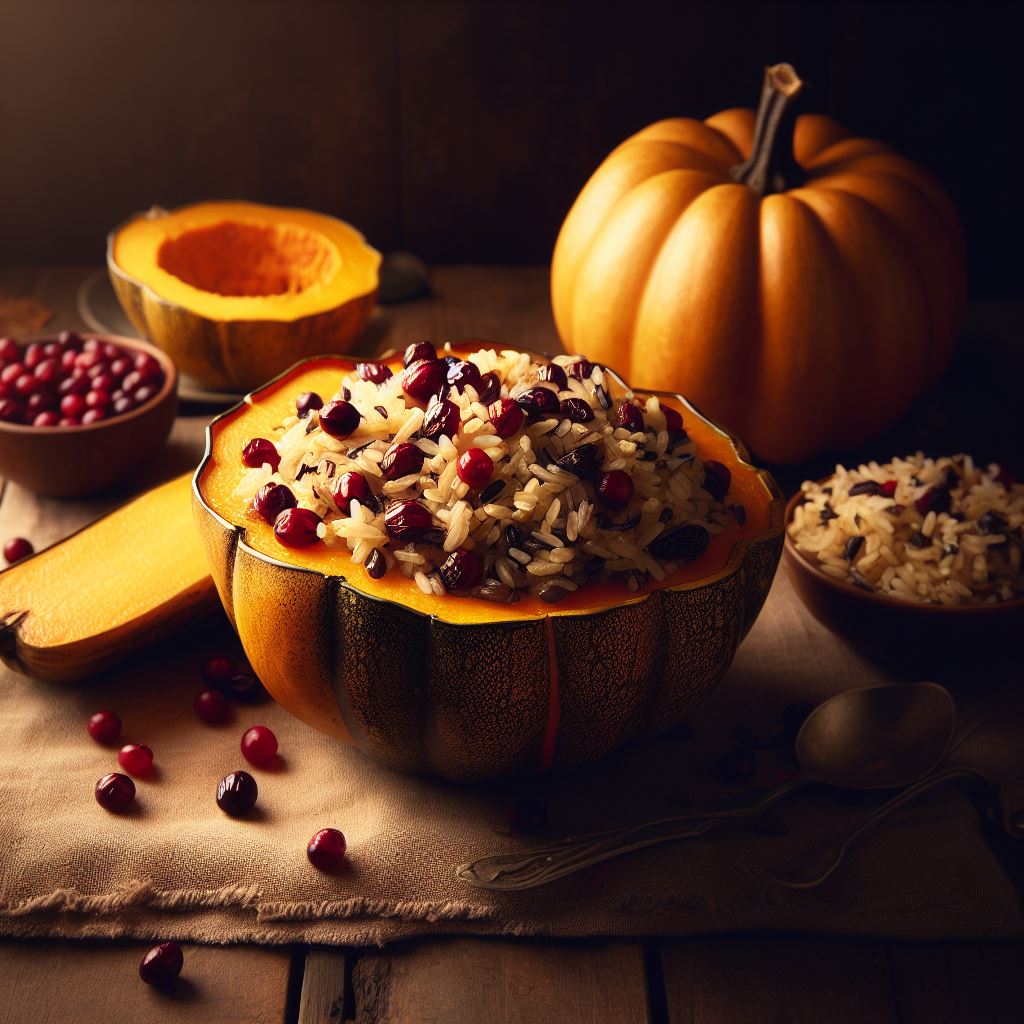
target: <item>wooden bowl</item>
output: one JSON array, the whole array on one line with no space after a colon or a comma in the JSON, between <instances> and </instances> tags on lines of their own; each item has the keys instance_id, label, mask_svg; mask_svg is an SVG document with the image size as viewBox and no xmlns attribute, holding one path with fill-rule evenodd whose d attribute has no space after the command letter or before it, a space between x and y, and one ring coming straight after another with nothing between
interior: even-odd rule
<instances>
[{"instance_id":1,"label":"wooden bowl","mask_svg":"<svg viewBox=\"0 0 1024 1024\"><path fill-rule=\"evenodd\" d=\"M12 480L41 496L52 497L76 497L103 491L123 479L149 455L160 450L168 438L177 410L177 372L173 361L156 347L140 340L109 334L82 333L80 337L109 341L131 352L145 352L157 359L164 372L164 382L158 393L147 403L122 415L76 427L39 428L0 422L0 477ZM42 336L27 340L48 340Z\"/></svg>"},{"instance_id":2,"label":"wooden bowl","mask_svg":"<svg viewBox=\"0 0 1024 1024\"><path fill-rule=\"evenodd\" d=\"M829 629L870 654L891 661L919 660L920 665L933 667L954 650L968 646L975 650L1005 644L1024 631L1024 598L993 604L946 605L913 603L864 590L825 574L806 556L798 551L788 532L796 506L804 495L799 492L787 502L785 513L786 530L783 557L790 580L800 599L815 618Z\"/></svg>"}]
</instances>

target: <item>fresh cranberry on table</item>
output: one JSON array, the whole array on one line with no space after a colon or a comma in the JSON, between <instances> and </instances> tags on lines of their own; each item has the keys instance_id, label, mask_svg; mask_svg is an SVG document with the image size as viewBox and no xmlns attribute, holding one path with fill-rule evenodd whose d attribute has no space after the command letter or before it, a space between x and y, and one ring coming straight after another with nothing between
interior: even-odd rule
<instances>
[{"instance_id":1,"label":"fresh cranberry on table","mask_svg":"<svg viewBox=\"0 0 1024 1024\"><path fill-rule=\"evenodd\" d=\"M310 840L307 847L307 856L312 865L319 870L326 873L334 873L345 867L347 843L342 832L333 828L325 828L317 832Z\"/></svg>"},{"instance_id":2,"label":"fresh cranberry on table","mask_svg":"<svg viewBox=\"0 0 1024 1024\"><path fill-rule=\"evenodd\" d=\"M198 718L207 723L217 725L224 724L230 719L232 712L231 705L224 693L216 689L208 689L200 692L196 697L193 704L194 711Z\"/></svg>"},{"instance_id":3,"label":"fresh cranberry on table","mask_svg":"<svg viewBox=\"0 0 1024 1024\"><path fill-rule=\"evenodd\" d=\"M216 655L205 660L201 665L200 672L203 681L209 685L221 688L237 670L235 663L230 657L223 655Z\"/></svg>"},{"instance_id":4,"label":"fresh cranberry on table","mask_svg":"<svg viewBox=\"0 0 1024 1024\"><path fill-rule=\"evenodd\" d=\"M104 709L93 714L89 719L87 728L90 736L97 742L104 745L111 745L119 738L122 727L121 719L114 710Z\"/></svg>"},{"instance_id":5,"label":"fresh cranberry on table","mask_svg":"<svg viewBox=\"0 0 1024 1024\"><path fill-rule=\"evenodd\" d=\"M119 773L108 773L98 780L95 787L95 796L98 803L107 810L116 813L124 811L134 800L136 791L134 783L126 775Z\"/></svg>"},{"instance_id":6,"label":"fresh cranberry on table","mask_svg":"<svg viewBox=\"0 0 1024 1024\"><path fill-rule=\"evenodd\" d=\"M153 771L153 751L145 744L130 743L122 746L117 756L118 764L130 774L136 777L146 777Z\"/></svg>"},{"instance_id":7,"label":"fresh cranberry on table","mask_svg":"<svg viewBox=\"0 0 1024 1024\"><path fill-rule=\"evenodd\" d=\"M218 785L216 795L216 801L218 805L224 812L233 817L239 817L245 815L256 803L258 796L258 789L255 779L247 772L240 770L230 773L221 779Z\"/></svg>"},{"instance_id":8,"label":"fresh cranberry on table","mask_svg":"<svg viewBox=\"0 0 1024 1024\"><path fill-rule=\"evenodd\" d=\"M276 736L267 726L257 725L248 729L242 736L240 745L243 756L252 764L258 767L265 766L273 761L278 751L278 742Z\"/></svg>"},{"instance_id":9,"label":"fresh cranberry on table","mask_svg":"<svg viewBox=\"0 0 1024 1024\"><path fill-rule=\"evenodd\" d=\"M146 953L139 966L139 976L146 984L158 987L169 986L179 975L183 966L183 951L177 942L166 942L153 947Z\"/></svg>"},{"instance_id":10,"label":"fresh cranberry on table","mask_svg":"<svg viewBox=\"0 0 1024 1024\"><path fill-rule=\"evenodd\" d=\"M30 541L22 537L15 537L7 541L3 547L3 555L8 564L12 564L34 554L34 548Z\"/></svg>"}]
</instances>

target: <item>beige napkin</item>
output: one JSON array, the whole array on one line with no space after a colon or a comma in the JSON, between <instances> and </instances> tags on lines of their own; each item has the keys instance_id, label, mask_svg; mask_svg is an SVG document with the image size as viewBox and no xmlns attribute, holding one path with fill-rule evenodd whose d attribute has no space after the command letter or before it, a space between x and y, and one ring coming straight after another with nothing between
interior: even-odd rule
<instances>
[{"instance_id":1,"label":"beige napkin","mask_svg":"<svg viewBox=\"0 0 1024 1024\"><path fill-rule=\"evenodd\" d=\"M979 832L977 812L954 784L915 804L858 846L833 882L811 894L792 892L774 885L763 872L794 869L880 802L881 796L807 790L777 809L789 833L769 836L740 824L709 837L634 853L530 893L496 894L471 888L454 877L455 864L492 852L512 851L533 842L743 799L786 776L785 757L759 750L757 780L738 787L712 781L714 758L737 745L732 731L741 724L759 736L771 735L787 702L819 699L846 687L883 681L887 677L809 619L782 573L727 678L691 719L692 730L634 746L587 770L496 786L467 788L391 772L301 725L273 704L238 709L232 724L217 728L199 723L191 710L203 657L235 644L224 623L210 623L188 641L154 651L91 685L62 688L2 672L0 683L0 933L21 936L163 937L210 942L380 943L419 933L594 935L658 935L766 928L910 938L1024 935L1016 893ZM129 815L109 815L93 799L95 779L116 767L114 752L94 744L85 731L88 715L101 707L116 708L125 722L125 738L151 745L160 772L138 786L137 806ZM229 819L215 806L214 792L221 775L243 766L239 736L252 723L269 725L279 737L282 762L274 771L251 769L261 789L256 812L244 820ZM985 767L1024 774L1018 718L991 710L960 755L993 761ZM351 869L338 876L320 875L307 861L304 847L314 832L329 825L342 829L349 842ZM522 794L544 800L551 822L539 838L511 835L503 820L507 803ZM960 695L975 708L992 709L1003 699L998 688L968 678Z\"/></svg>"}]
</instances>

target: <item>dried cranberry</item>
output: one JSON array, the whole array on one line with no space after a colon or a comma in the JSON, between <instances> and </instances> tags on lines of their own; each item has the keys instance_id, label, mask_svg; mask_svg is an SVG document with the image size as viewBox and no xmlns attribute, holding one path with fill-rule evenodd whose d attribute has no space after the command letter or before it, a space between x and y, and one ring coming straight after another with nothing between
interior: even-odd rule
<instances>
[{"instance_id":1,"label":"dried cranberry","mask_svg":"<svg viewBox=\"0 0 1024 1024\"><path fill-rule=\"evenodd\" d=\"M704 488L716 501L723 502L731 486L731 472L728 467L717 461L709 460L704 462Z\"/></svg>"},{"instance_id":2,"label":"dried cranberry","mask_svg":"<svg viewBox=\"0 0 1024 1024\"><path fill-rule=\"evenodd\" d=\"M440 567L439 572L446 591L461 591L470 589L478 583L481 576L482 566L477 556L469 550L459 549L449 555Z\"/></svg>"},{"instance_id":3,"label":"dried cranberry","mask_svg":"<svg viewBox=\"0 0 1024 1024\"><path fill-rule=\"evenodd\" d=\"M609 508L616 509L624 508L629 502L633 494L633 483L628 474L621 470L611 470L602 474L598 482L597 490L599 499L603 505Z\"/></svg>"},{"instance_id":4,"label":"dried cranberry","mask_svg":"<svg viewBox=\"0 0 1024 1024\"><path fill-rule=\"evenodd\" d=\"M296 507L297 501L291 490L286 486L273 483L268 483L259 489L253 500L254 510L269 524L274 524L279 514L288 509Z\"/></svg>"},{"instance_id":5,"label":"dried cranberry","mask_svg":"<svg viewBox=\"0 0 1024 1024\"><path fill-rule=\"evenodd\" d=\"M380 580L387 572L387 562L380 550L375 548L370 552L364 564L365 571L371 579Z\"/></svg>"},{"instance_id":6,"label":"dried cranberry","mask_svg":"<svg viewBox=\"0 0 1024 1024\"><path fill-rule=\"evenodd\" d=\"M418 539L432 528L431 514L425 506L413 499L392 502L385 512L384 519L386 532L394 539L407 541Z\"/></svg>"},{"instance_id":7,"label":"dried cranberry","mask_svg":"<svg viewBox=\"0 0 1024 1024\"><path fill-rule=\"evenodd\" d=\"M183 955L180 945L175 942L166 942L151 948L145 955L139 966L139 977L147 984L158 987L169 986L179 975L183 966Z\"/></svg>"},{"instance_id":8,"label":"dried cranberry","mask_svg":"<svg viewBox=\"0 0 1024 1024\"><path fill-rule=\"evenodd\" d=\"M663 403L659 403L661 411L665 417L666 423L666 430L671 434L683 431L683 422L682 415L675 409Z\"/></svg>"},{"instance_id":9,"label":"dried cranberry","mask_svg":"<svg viewBox=\"0 0 1024 1024\"><path fill-rule=\"evenodd\" d=\"M516 401L529 419L534 420L559 414L560 405L557 393L549 387L537 386L528 389L517 396Z\"/></svg>"},{"instance_id":10,"label":"dried cranberry","mask_svg":"<svg viewBox=\"0 0 1024 1024\"><path fill-rule=\"evenodd\" d=\"M319 540L318 529L321 519L309 509L291 508L280 513L274 523L274 535L282 545L292 548L304 548L316 544Z\"/></svg>"},{"instance_id":11,"label":"dried cranberry","mask_svg":"<svg viewBox=\"0 0 1024 1024\"><path fill-rule=\"evenodd\" d=\"M356 373L361 380L373 383L377 385L381 385L393 375L391 370L385 363L373 361L374 362L361 362L356 365Z\"/></svg>"},{"instance_id":12,"label":"dried cranberry","mask_svg":"<svg viewBox=\"0 0 1024 1024\"><path fill-rule=\"evenodd\" d=\"M320 830L312 837L307 846L307 856L312 865L319 870L326 873L333 873L338 871L345 865L346 849L346 841L342 832L333 828L326 828Z\"/></svg>"},{"instance_id":13,"label":"dried cranberry","mask_svg":"<svg viewBox=\"0 0 1024 1024\"><path fill-rule=\"evenodd\" d=\"M567 389L568 383L565 371L557 364L553 363L549 363L541 366L538 371L538 380L549 382L555 384L559 391Z\"/></svg>"},{"instance_id":14,"label":"dried cranberry","mask_svg":"<svg viewBox=\"0 0 1024 1024\"><path fill-rule=\"evenodd\" d=\"M231 705L227 698L219 689L208 689L200 692L196 697L193 704L194 711L198 718L205 722L216 725L223 724L231 717Z\"/></svg>"},{"instance_id":15,"label":"dried cranberry","mask_svg":"<svg viewBox=\"0 0 1024 1024\"><path fill-rule=\"evenodd\" d=\"M592 363L584 357L582 357L570 363L567 367L568 375L582 381L587 380L591 377L594 367Z\"/></svg>"},{"instance_id":16,"label":"dried cranberry","mask_svg":"<svg viewBox=\"0 0 1024 1024\"><path fill-rule=\"evenodd\" d=\"M404 367L408 367L416 362L424 360L436 360L437 358L434 346L429 341L420 341L422 342L412 343L406 348L403 359L403 363Z\"/></svg>"},{"instance_id":17,"label":"dried cranberry","mask_svg":"<svg viewBox=\"0 0 1024 1024\"><path fill-rule=\"evenodd\" d=\"M490 457L480 448L470 448L458 458L456 470L459 479L473 489L480 490L487 486L493 474L493 463Z\"/></svg>"},{"instance_id":18,"label":"dried cranberry","mask_svg":"<svg viewBox=\"0 0 1024 1024\"><path fill-rule=\"evenodd\" d=\"M475 364L467 360L456 360L447 370L447 380L450 386L459 392L463 392L467 385L478 391L481 379L481 372Z\"/></svg>"},{"instance_id":19,"label":"dried cranberry","mask_svg":"<svg viewBox=\"0 0 1024 1024\"><path fill-rule=\"evenodd\" d=\"M659 559L689 562L695 560L704 554L710 544L710 535L706 528L698 524L686 524L655 538L648 547L650 554Z\"/></svg>"},{"instance_id":20,"label":"dried cranberry","mask_svg":"<svg viewBox=\"0 0 1024 1024\"><path fill-rule=\"evenodd\" d=\"M931 510L937 513L948 512L951 506L951 495L948 488L944 486L935 486L930 488L915 500L915 507L922 516L926 516Z\"/></svg>"},{"instance_id":21,"label":"dried cranberry","mask_svg":"<svg viewBox=\"0 0 1024 1024\"><path fill-rule=\"evenodd\" d=\"M120 736L122 725L120 717L113 710L105 709L93 714L89 719L87 728L90 736L97 742L104 745L112 745Z\"/></svg>"},{"instance_id":22,"label":"dried cranberry","mask_svg":"<svg viewBox=\"0 0 1024 1024\"><path fill-rule=\"evenodd\" d=\"M3 555L8 564L12 564L34 554L34 548L30 541L22 537L16 537L8 540L3 547Z\"/></svg>"},{"instance_id":23,"label":"dried cranberry","mask_svg":"<svg viewBox=\"0 0 1024 1024\"><path fill-rule=\"evenodd\" d=\"M372 493L364 476L357 472L346 472L340 475L334 485L332 493L341 512L345 515L349 515L350 503L354 499L364 504L369 503Z\"/></svg>"},{"instance_id":24,"label":"dried cranberry","mask_svg":"<svg viewBox=\"0 0 1024 1024\"><path fill-rule=\"evenodd\" d=\"M444 363L436 359L422 359L409 365L402 375L401 382L402 390L410 397L417 401L425 402L432 396L438 393L446 382L446 368Z\"/></svg>"},{"instance_id":25,"label":"dried cranberry","mask_svg":"<svg viewBox=\"0 0 1024 1024\"><path fill-rule=\"evenodd\" d=\"M314 392L308 391L300 394L296 400L296 410L298 418L304 419L313 411L320 410L323 406L324 402L320 395Z\"/></svg>"},{"instance_id":26,"label":"dried cranberry","mask_svg":"<svg viewBox=\"0 0 1024 1024\"><path fill-rule=\"evenodd\" d=\"M380 466L383 477L388 480L392 480L419 472L423 465L423 452L414 444L407 442L401 442L388 448L381 461Z\"/></svg>"},{"instance_id":27,"label":"dried cranberry","mask_svg":"<svg viewBox=\"0 0 1024 1024\"><path fill-rule=\"evenodd\" d=\"M880 494L885 497L889 498L893 498L895 495L897 487L897 481L894 479L883 482L880 486Z\"/></svg>"},{"instance_id":28,"label":"dried cranberry","mask_svg":"<svg viewBox=\"0 0 1024 1024\"><path fill-rule=\"evenodd\" d=\"M319 425L324 432L338 439L344 439L351 435L358 427L361 417L356 407L343 399L326 403L319 411L318 416Z\"/></svg>"},{"instance_id":29,"label":"dried cranberry","mask_svg":"<svg viewBox=\"0 0 1024 1024\"><path fill-rule=\"evenodd\" d=\"M496 435L504 439L509 437L516 433L522 425L524 418L524 414L518 403L509 398L500 398L488 407L488 417Z\"/></svg>"},{"instance_id":30,"label":"dried cranberry","mask_svg":"<svg viewBox=\"0 0 1024 1024\"><path fill-rule=\"evenodd\" d=\"M252 764L258 767L262 767L271 763L276 756L278 749L278 742L276 736L267 726L257 725L248 729L241 738L240 746L243 756Z\"/></svg>"},{"instance_id":31,"label":"dried cranberry","mask_svg":"<svg viewBox=\"0 0 1024 1024\"><path fill-rule=\"evenodd\" d=\"M257 468L265 464L270 464L272 471L276 472L280 462L280 456L275 446L270 440L263 438L256 438L249 441L242 450L242 461L244 465L253 468ZM69 396L61 402L61 408L65 415L75 415L69 409L65 409L64 404L73 396Z\"/></svg>"},{"instance_id":32,"label":"dried cranberry","mask_svg":"<svg viewBox=\"0 0 1024 1024\"><path fill-rule=\"evenodd\" d=\"M435 396L431 400L426 410L420 432L423 437L434 440L443 435L454 439L458 433L460 422L460 409L456 404L446 399L439 399Z\"/></svg>"},{"instance_id":33,"label":"dried cranberry","mask_svg":"<svg viewBox=\"0 0 1024 1024\"><path fill-rule=\"evenodd\" d=\"M590 404L580 397L572 397L561 401L560 406L560 415L574 423L585 423L594 420L594 413Z\"/></svg>"},{"instance_id":34,"label":"dried cranberry","mask_svg":"<svg viewBox=\"0 0 1024 1024\"><path fill-rule=\"evenodd\" d=\"M117 758L119 765L130 774L137 777L147 776L153 769L153 752L147 745L131 743L123 746L118 753Z\"/></svg>"},{"instance_id":35,"label":"dried cranberry","mask_svg":"<svg viewBox=\"0 0 1024 1024\"><path fill-rule=\"evenodd\" d=\"M239 770L231 773L224 777L218 785L216 795L216 802L223 811L233 817L240 817L247 813L256 803L258 796L258 789L255 779L247 772Z\"/></svg>"},{"instance_id":36,"label":"dried cranberry","mask_svg":"<svg viewBox=\"0 0 1024 1024\"><path fill-rule=\"evenodd\" d=\"M533 834L541 831L546 827L548 818L546 806L539 800L532 798L518 798L506 809L505 816L508 826L515 831L526 834Z\"/></svg>"},{"instance_id":37,"label":"dried cranberry","mask_svg":"<svg viewBox=\"0 0 1024 1024\"><path fill-rule=\"evenodd\" d=\"M633 433L644 431L645 425L643 416L639 408L631 403L624 401L620 405L616 415L615 422L616 426L624 428Z\"/></svg>"},{"instance_id":38,"label":"dried cranberry","mask_svg":"<svg viewBox=\"0 0 1024 1024\"><path fill-rule=\"evenodd\" d=\"M495 371L491 371L482 375L479 383L476 387L479 401L484 405L488 405L494 401L500 396L501 386L500 379Z\"/></svg>"},{"instance_id":39,"label":"dried cranberry","mask_svg":"<svg viewBox=\"0 0 1024 1024\"><path fill-rule=\"evenodd\" d=\"M134 800L136 791L135 786L131 779L120 773L108 773L98 780L95 787L95 797L98 803L107 810L116 813L124 811Z\"/></svg>"}]
</instances>

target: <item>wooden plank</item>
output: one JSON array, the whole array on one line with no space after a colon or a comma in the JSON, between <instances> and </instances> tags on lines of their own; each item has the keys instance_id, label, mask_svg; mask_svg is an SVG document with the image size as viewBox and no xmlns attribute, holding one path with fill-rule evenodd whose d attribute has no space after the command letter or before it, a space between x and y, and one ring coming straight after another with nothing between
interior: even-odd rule
<instances>
[{"instance_id":1,"label":"wooden plank","mask_svg":"<svg viewBox=\"0 0 1024 1024\"><path fill-rule=\"evenodd\" d=\"M637 1024L649 1021L642 946L638 943L560 943L538 940L521 942L475 939L427 940L362 955L354 967L352 979L356 1024L475 1024L496 1020L508 1024L578 1024L608 1021L617 1024Z\"/></svg>"},{"instance_id":2,"label":"wooden plank","mask_svg":"<svg viewBox=\"0 0 1024 1024\"><path fill-rule=\"evenodd\" d=\"M0 947L0 1024L65 1024L69 1022L131 1021L140 1024L203 1020L204 1024L236 1024L240 1021L276 1024L285 1020L290 952L281 948L183 946L185 962L181 977L166 993L144 984L138 976L138 964L151 943L118 943L35 941L18 943L6 942Z\"/></svg>"},{"instance_id":3,"label":"wooden plank","mask_svg":"<svg viewBox=\"0 0 1024 1024\"><path fill-rule=\"evenodd\" d=\"M326 948L310 948L306 954L297 1024L336 1024L344 1019L346 1014L346 987L347 963L354 955L343 950Z\"/></svg>"},{"instance_id":4,"label":"wooden plank","mask_svg":"<svg viewBox=\"0 0 1024 1024\"><path fill-rule=\"evenodd\" d=\"M669 1022L673 1024L753 1024L863 1024L896 1024L897 1018L885 947L879 943L811 937L737 935L667 943L662 946L662 961Z\"/></svg>"}]
</instances>

